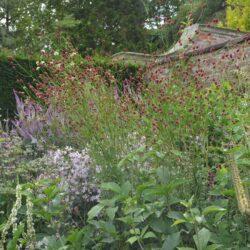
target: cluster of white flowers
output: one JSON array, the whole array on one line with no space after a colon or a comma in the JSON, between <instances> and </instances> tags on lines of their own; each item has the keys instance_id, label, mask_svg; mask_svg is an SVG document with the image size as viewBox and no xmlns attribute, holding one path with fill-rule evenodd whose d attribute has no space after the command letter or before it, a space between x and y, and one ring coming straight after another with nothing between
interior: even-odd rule
<instances>
[{"instance_id":1,"label":"cluster of white flowers","mask_svg":"<svg viewBox=\"0 0 250 250\"><path fill-rule=\"evenodd\" d=\"M48 164L52 166L55 170L57 175L61 180L61 185L64 189L66 194L66 201L70 203L85 201L86 202L95 202L99 200L100 195L100 191L98 187L98 183L97 174L100 173L100 166L93 166L93 163L89 155L87 150L77 151L70 147L65 147L67 148L49 151L47 158L48 160Z\"/></svg>"}]
</instances>

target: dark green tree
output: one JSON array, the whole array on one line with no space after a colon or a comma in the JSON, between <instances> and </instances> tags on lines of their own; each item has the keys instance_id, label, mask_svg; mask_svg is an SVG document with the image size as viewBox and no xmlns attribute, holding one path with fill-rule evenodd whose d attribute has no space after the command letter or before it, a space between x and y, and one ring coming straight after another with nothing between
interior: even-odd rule
<instances>
[{"instance_id":1,"label":"dark green tree","mask_svg":"<svg viewBox=\"0 0 250 250\"><path fill-rule=\"evenodd\" d=\"M73 31L73 42L82 48L83 50L87 48L97 49L104 51L114 52L126 48L130 50L143 50L145 47L145 38L146 34L145 21L147 18L147 12L143 0L105 0L107 1L99 0L92 1L78 0L71 0L69 3L69 8L76 20L80 20L80 24L75 27Z\"/></svg>"}]
</instances>

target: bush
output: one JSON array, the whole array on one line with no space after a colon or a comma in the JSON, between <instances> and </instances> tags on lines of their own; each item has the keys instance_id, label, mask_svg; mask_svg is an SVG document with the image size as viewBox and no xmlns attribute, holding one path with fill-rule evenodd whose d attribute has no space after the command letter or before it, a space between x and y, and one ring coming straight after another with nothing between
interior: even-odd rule
<instances>
[{"instance_id":1,"label":"bush","mask_svg":"<svg viewBox=\"0 0 250 250\"><path fill-rule=\"evenodd\" d=\"M0 115L2 115L2 119L13 118L16 111L15 103L15 99L13 91L14 89L17 91L23 91L23 87L26 86L30 82L32 82L33 77L31 73L34 66L35 61L24 58L18 57L14 58L13 56L0 55L0 91L1 95L0 102Z\"/></svg>"}]
</instances>

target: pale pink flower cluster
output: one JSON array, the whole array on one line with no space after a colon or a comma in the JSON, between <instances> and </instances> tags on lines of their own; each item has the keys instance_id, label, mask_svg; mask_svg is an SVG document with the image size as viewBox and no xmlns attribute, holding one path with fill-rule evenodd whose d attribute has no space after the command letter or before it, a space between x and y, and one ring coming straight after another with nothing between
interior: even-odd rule
<instances>
[{"instance_id":1,"label":"pale pink flower cluster","mask_svg":"<svg viewBox=\"0 0 250 250\"><path fill-rule=\"evenodd\" d=\"M100 167L94 165L89 155L87 150L77 151L70 147L67 147L63 149L58 149L53 151L49 151L47 159L48 159L48 164L53 166L58 176L61 180L60 186L61 185L65 191L67 203L68 202L72 203L77 202L98 202L100 195L100 190L98 187L98 180L97 176L100 171Z\"/></svg>"}]
</instances>

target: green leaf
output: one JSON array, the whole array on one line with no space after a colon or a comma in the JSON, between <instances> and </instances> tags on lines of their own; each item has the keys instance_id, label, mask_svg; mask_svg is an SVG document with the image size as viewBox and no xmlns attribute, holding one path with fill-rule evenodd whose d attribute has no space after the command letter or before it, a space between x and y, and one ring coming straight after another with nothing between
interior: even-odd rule
<instances>
[{"instance_id":1,"label":"green leaf","mask_svg":"<svg viewBox=\"0 0 250 250\"><path fill-rule=\"evenodd\" d=\"M164 159L165 155L166 154L158 151L156 151L155 154L158 158L163 159Z\"/></svg>"},{"instance_id":2,"label":"green leaf","mask_svg":"<svg viewBox=\"0 0 250 250\"><path fill-rule=\"evenodd\" d=\"M215 213L219 212L226 211L226 209L218 206L208 206L210 207L206 207L203 211L203 215L206 215L210 213Z\"/></svg>"},{"instance_id":3,"label":"green leaf","mask_svg":"<svg viewBox=\"0 0 250 250\"><path fill-rule=\"evenodd\" d=\"M187 208L191 208L191 207L193 203L194 196L193 196L187 201L181 201L180 203Z\"/></svg>"},{"instance_id":4,"label":"green leaf","mask_svg":"<svg viewBox=\"0 0 250 250\"><path fill-rule=\"evenodd\" d=\"M175 150L171 150L171 151L175 156L182 157L183 153L181 151Z\"/></svg>"},{"instance_id":5,"label":"green leaf","mask_svg":"<svg viewBox=\"0 0 250 250\"><path fill-rule=\"evenodd\" d=\"M168 169L165 167L161 167L157 168L156 172L157 176L159 179L161 183L162 184L166 184L168 183L170 178L170 174L169 169Z\"/></svg>"},{"instance_id":6,"label":"green leaf","mask_svg":"<svg viewBox=\"0 0 250 250\"><path fill-rule=\"evenodd\" d=\"M184 247L179 247L176 249L181 250L196 250L194 248Z\"/></svg>"},{"instance_id":7,"label":"green leaf","mask_svg":"<svg viewBox=\"0 0 250 250\"><path fill-rule=\"evenodd\" d=\"M184 223L187 223L189 221L182 219L178 219L180 220L176 220L172 225L173 226Z\"/></svg>"},{"instance_id":8,"label":"green leaf","mask_svg":"<svg viewBox=\"0 0 250 250\"><path fill-rule=\"evenodd\" d=\"M108 182L110 183L104 183L101 185L101 189L111 191L118 193L122 192L121 191L121 189L119 185L113 182Z\"/></svg>"},{"instance_id":9,"label":"green leaf","mask_svg":"<svg viewBox=\"0 0 250 250\"><path fill-rule=\"evenodd\" d=\"M147 196L151 197L157 195L161 196L163 195L167 195L173 191L173 190L182 185L186 183L187 183L187 181L183 179L177 179L173 181L172 181L165 185L158 185L154 187L144 190L143 193L146 197Z\"/></svg>"},{"instance_id":10,"label":"green leaf","mask_svg":"<svg viewBox=\"0 0 250 250\"><path fill-rule=\"evenodd\" d=\"M157 238L157 237L154 233L150 231L151 232L147 232L143 237L143 239L152 238Z\"/></svg>"},{"instance_id":11,"label":"green leaf","mask_svg":"<svg viewBox=\"0 0 250 250\"><path fill-rule=\"evenodd\" d=\"M164 233L166 234L170 229L171 223L172 225L172 220L167 218L157 218L153 217L150 222L150 226L153 230L154 231L160 233Z\"/></svg>"},{"instance_id":12,"label":"green leaf","mask_svg":"<svg viewBox=\"0 0 250 250\"><path fill-rule=\"evenodd\" d=\"M221 246L223 245L213 244L208 246L203 250L215 250L220 248L224 246Z\"/></svg>"},{"instance_id":13,"label":"green leaf","mask_svg":"<svg viewBox=\"0 0 250 250\"><path fill-rule=\"evenodd\" d=\"M237 165L242 166L250 167L250 159L245 158L243 159L239 159L236 161Z\"/></svg>"},{"instance_id":14,"label":"green leaf","mask_svg":"<svg viewBox=\"0 0 250 250\"><path fill-rule=\"evenodd\" d=\"M122 217L115 220L121 221L126 224L131 225L134 223L134 218L130 216L125 216L127 217Z\"/></svg>"},{"instance_id":15,"label":"green leaf","mask_svg":"<svg viewBox=\"0 0 250 250\"><path fill-rule=\"evenodd\" d=\"M115 241L114 238L110 237L106 238L105 238L101 240L102 243L106 243L110 244L114 242Z\"/></svg>"},{"instance_id":16,"label":"green leaf","mask_svg":"<svg viewBox=\"0 0 250 250\"><path fill-rule=\"evenodd\" d=\"M132 188L132 187L131 183L127 181L127 182L124 183L121 187L121 191L123 195L128 195Z\"/></svg>"},{"instance_id":17,"label":"green leaf","mask_svg":"<svg viewBox=\"0 0 250 250\"><path fill-rule=\"evenodd\" d=\"M91 208L89 212L88 213L88 220L90 220L97 216L101 211L101 210L105 207L99 204Z\"/></svg>"},{"instance_id":18,"label":"green leaf","mask_svg":"<svg viewBox=\"0 0 250 250\"><path fill-rule=\"evenodd\" d=\"M12 240L9 241L7 246L7 250L16 250L18 249L17 244L18 241L21 236L22 232L23 234L24 228L24 224L22 223L19 225L18 225L17 229L14 234Z\"/></svg>"},{"instance_id":19,"label":"green leaf","mask_svg":"<svg viewBox=\"0 0 250 250\"><path fill-rule=\"evenodd\" d=\"M193 236L196 246L198 250L204 250L207 245L209 241L211 236L211 232L207 229L206 228L202 228L197 234Z\"/></svg>"},{"instance_id":20,"label":"green leaf","mask_svg":"<svg viewBox=\"0 0 250 250\"><path fill-rule=\"evenodd\" d=\"M141 232L141 236L143 236L146 232L148 229L148 225L144 227Z\"/></svg>"},{"instance_id":21,"label":"green leaf","mask_svg":"<svg viewBox=\"0 0 250 250\"><path fill-rule=\"evenodd\" d=\"M108 216L110 220L114 220L115 215L118 209L118 207L113 207L115 208L109 207L111 208L107 208L106 211Z\"/></svg>"},{"instance_id":22,"label":"green leaf","mask_svg":"<svg viewBox=\"0 0 250 250\"><path fill-rule=\"evenodd\" d=\"M168 214L168 216L169 218L178 220L179 219L185 219L185 218L181 212L174 211L170 211Z\"/></svg>"},{"instance_id":23,"label":"green leaf","mask_svg":"<svg viewBox=\"0 0 250 250\"><path fill-rule=\"evenodd\" d=\"M116 199L108 199L110 200L107 199L105 200L101 200L101 204L104 206L110 207L114 207L115 205Z\"/></svg>"},{"instance_id":24,"label":"green leaf","mask_svg":"<svg viewBox=\"0 0 250 250\"><path fill-rule=\"evenodd\" d=\"M111 235L113 236L117 234L115 226L111 223L109 222L103 221L99 221L100 228L106 232L107 232Z\"/></svg>"},{"instance_id":25,"label":"green leaf","mask_svg":"<svg viewBox=\"0 0 250 250\"><path fill-rule=\"evenodd\" d=\"M135 243L138 239L138 237L134 236L132 237L130 237L126 242L130 243L131 245Z\"/></svg>"},{"instance_id":26,"label":"green leaf","mask_svg":"<svg viewBox=\"0 0 250 250\"><path fill-rule=\"evenodd\" d=\"M130 234L135 235L140 235L140 229L138 228L134 228L136 229L130 229L129 233L130 231Z\"/></svg>"},{"instance_id":27,"label":"green leaf","mask_svg":"<svg viewBox=\"0 0 250 250\"><path fill-rule=\"evenodd\" d=\"M163 245L161 250L173 250L179 245L180 241L180 232L179 232L172 234L168 236L167 237Z\"/></svg>"},{"instance_id":28,"label":"green leaf","mask_svg":"<svg viewBox=\"0 0 250 250\"><path fill-rule=\"evenodd\" d=\"M196 215L195 218L196 222L199 224L201 224L204 220L205 219L204 216L200 216Z\"/></svg>"}]
</instances>

